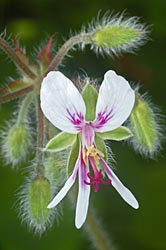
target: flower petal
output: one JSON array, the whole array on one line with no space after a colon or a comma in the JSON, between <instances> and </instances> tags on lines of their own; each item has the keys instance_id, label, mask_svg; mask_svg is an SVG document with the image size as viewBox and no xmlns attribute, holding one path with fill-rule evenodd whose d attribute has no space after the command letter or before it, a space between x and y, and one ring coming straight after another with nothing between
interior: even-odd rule
<instances>
[{"instance_id":1,"label":"flower petal","mask_svg":"<svg viewBox=\"0 0 166 250\"><path fill-rule=\"evenodd\" d=\"M85 104L81 95L72 82L66 77L58 71L52 71L45 77L42 83L41 88L41 107L44 114L51 123L56 127L65 132L72 133L76 133L81 130L81 125L84 121L85 113L86 107L85 109Z\"/></svg>"},{"instance_id":2,"label":"flower petal","mask_svg":"<svg viewBox=\"0 0 166 250\"><path fill-rule=\"evenodd\" d=\"M89 168L82 160L79 170L79 189L76 208L75 224L78 229L82 226L86 219L88 210L89 202L90 190L90 186L85 184L84 180L85 181L88 181L87 173L89 172Z\"/></svg>"},{"instance_id":3,"label":"flower petal","mask_svg":"<svg viewBox=\"0 0 166 250\"><path fill-rule=\"evenodd\" d=\"M104 132L113 130L117 128L122 125L125 120L127 119L131 112L134 105L135 99L135 94L133 90L131 88L128 82L122 77L118 75L113 71L109 71L108 70L104 76L104 79L100 88L96 107L96 119L93 123L95 127L97 132Z\"/></svg>"},{"instance_id":4,"label":"flower petal","mask_svg":"<svg viewBox=\"0 0 166 250\"><path fill-rule=\"evenodd\" d=\"M104 168L107 175L111 181L112 186L113 186L125 201L131 206L136 209L140 208L139 207L139 205L136 199L129 189L125 187L122 183L114 173L109 167L106 162L102 159L100 159L100 161L103 167Z\"/></svg>"},{"instance_id":5,"label":"flower petal","mask_svg":"<svg viewBox=\"0 0 166 250\"><path fill-rule=\"evenodd\" d=\"M74 184L76 177L77 172L80 165L81 157L80 159L81 154L80 152L75 166L72 174L68 179L65 184L59 192L49 204L47 207L48 208L52 208L56 206L65 196L72 186Z\"/></svg>"}]
</instances>

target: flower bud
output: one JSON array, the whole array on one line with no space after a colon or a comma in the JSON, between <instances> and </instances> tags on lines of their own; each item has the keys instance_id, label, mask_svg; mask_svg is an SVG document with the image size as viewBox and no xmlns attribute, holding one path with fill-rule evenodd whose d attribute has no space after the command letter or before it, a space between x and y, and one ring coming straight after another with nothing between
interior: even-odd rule
<instances>
[{"instance_id":1,"label":"flower bud","mask_svg":"<svg viewBox=\"0 0 166 250\"><path fill-rule=\"evenodd\" d=\"M29 207L32 218L36 224L41 225L47 220L49 213L49 209L48 211L47 206L50 201L51 197L51 193L50 184L48 180L46 178L42 177L36 177L31 183L29 187L28 199L29 201Z\"/></svg>"},{"instance_id":2,"label":"flower bud","mask_svg":"<svg viewBox=\"0 0 166 250\"><path fill-rule=\"evenodd\" d=\"M159 132L160 128L158 123L159 119L156 119L156 115L149 104L142 98L137 94L136 97L136 102L131 114L130 117L131 128L134 135L132 140L134 144L135 149L139 151L139 152L148 156L152 159L154 155L157 151L160 145L160 134Z\"/></svg>"},{"instance_id":3,"label":"flower bud","mask_svg":"<svg viewBox=\"0 0 166 250\"><path fill-rule=\"evenodd\" d=\"M28 130L23 124L19 125L15 124L17 125L12 126L9 130L4 133L3 138L3 142L2 146L7 163L12 163L13 166L17 165L19 163L24 160L27 154L29 145L30 145L30 135Z\"/></svg>"},{"instance_id":4,"label":"flower bud","mask_svg":"<svg viewBox=\"0 0 166 250\"><path fill-rule=\"evenodd\" d=\"M28 182L21 191L20 196L20 213L23 221L24 221L28 224L29 228L33 230L34 232L39 234L41 235L53 222L56 209L52 210L48 209L47 207L53 195L52 192L52 188L50 182L47 178L40 175L36 175L38 176L29 179Z\"/></svg>"},{"instance_id":5,"label":"flower bud","mask_svg":"<svg viewBox=\"0 0 166 250\"><path fill-rule=\"evenodd\" d=\"M113 52L115 54L127 51L132 51L140 45L142 45L146 39L147 31L147 30L144 25L139 23L139 19L136 17L134 17L126 19L121 14L120 16L116 15L117 16L112 16L104 17L99 23L92 25L95 26L91 28L91 38L90 36L92 47L96 50L104 53L109 54Z\"/></svg>"}]
</instances>

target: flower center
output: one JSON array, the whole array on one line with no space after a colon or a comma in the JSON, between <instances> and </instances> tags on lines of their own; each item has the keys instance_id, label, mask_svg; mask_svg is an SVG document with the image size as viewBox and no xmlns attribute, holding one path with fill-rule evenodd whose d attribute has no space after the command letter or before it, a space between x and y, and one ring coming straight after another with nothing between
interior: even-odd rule
<instances>
[{"instance_id":1,"label":"flower center","mask_svg":"<svg viewBox=\"0 0 166 250\"><path fill-rule=\"evenodd\" d=\"M83 159L86 164L86 161L87 157L91 156L92 157L94 158L95 162L97 162L98 164L100 157L104 157L104 155L101 151L94 147L96 146L92 145L86 149L83 150Z\"/></svg>"},{"instance_id":2,"label":"flower center","mask_svg":"<svg viewBox=\"0 0 166 250\"><path fill-rule=\"evenodd\" d=\"M91 146L94 142L95 132L93 127L91 123L92 122L87 122L87 124L86 122L82 128L81 133L83 145L87 146L85 147L87 148Z\"/></svg>"},{"instance_id":3,"label":"flower center","mask_svg":"<svg viewBox=\"0 0 166 250\"><path fill-rule=\"evenodd\" d=\"M105 181L102 180L102 169L98 170L96 166L96 163L98 163L100 158L105 156L104 155L104 154L96 148L94 147L96 146L92 145L86 149L83 150L83 159L86 164L86 161L87 157L90 163L90 167L91 165L94 176L91 176L89 171L89 173L87 175L90 180L90 182L84 181L85 184L89 185L94 186L94 192L98 192L99 188L99 184L102 184L107 185L111 184L111 180Z\"/></svg>"}]
</instances>

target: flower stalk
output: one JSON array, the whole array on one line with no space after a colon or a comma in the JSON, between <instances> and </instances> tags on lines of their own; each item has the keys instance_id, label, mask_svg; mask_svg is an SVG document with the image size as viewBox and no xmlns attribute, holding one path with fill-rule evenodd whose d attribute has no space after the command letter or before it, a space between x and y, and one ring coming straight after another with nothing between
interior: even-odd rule
<instances>
[{"instance_id":1,"label":"flower stalk","mask_svg":"<svg viewBox=\"0 0 166 250\"><path fill-rule=\"evenodd\" d=\"M44 118L40 105L40 96L38 96L40 95L36 96L36 104L37 126L37 159L38 163L42 162L43 154L42 150L41 149L43 148L44 132ZM40 173L40 168L39 171Z\"/></svg>"},{"instance_id":2,"label":"flower stalk","mask_svg":"<svg viewBox=\"0 0 166 250\"><path fill-rule=\"evenodd\" d=\"M111 241L110 237L103 228L103 227L97 217L95 213L94 208L92 208L90 207L87 218L87 220L85 224L85 229L89 238L93 243L94 246L96 250L116 250Z\"/></svg>"},{"instance_id":3,"label":"flower stalk","mask_svg":"<svg viewBox=\"0 0 166 250\"><path fill-rule=\"evenodd\" d=\"M28 109L33 100L34 96L33 97L33 93L28 93L30 94L27 94L23 101L22 101L18 116L17 121L17 125L19 125L25 122L25 119L27 115Z\"/></svg>"},{"instance_id":4,"label":"flower stalk","mask_svg":"<svg viewBox=\"0 0 166 250\"><path fill-rule=\"evenodd\" d=\"M89 207L87 219L83 227L84 231L94 247L94 249L99 250L116 250L109 235L107 233L100 220L99 220L95 210L94 207L93 208L92 205ZM70 200L72 204L76 202L77 195L76 192L76 185L71 189L70 196Z\"/></svg>"},{"instance_id":5,"label":"flower stalk","mask_svg":"<svg viewBox=\"0 0 166 250\"><path fill-rule=\"evenodd\" d=\"M64 43L50 63L44 75L46 76L50 71L57 69L60 64L65 56L67 55L68 51L74 47L76 45L83 42L90 43L90 38L89 34L81 35L83 34L79 34L77 35L72 37Z\"/></svg>"}]
</instances>

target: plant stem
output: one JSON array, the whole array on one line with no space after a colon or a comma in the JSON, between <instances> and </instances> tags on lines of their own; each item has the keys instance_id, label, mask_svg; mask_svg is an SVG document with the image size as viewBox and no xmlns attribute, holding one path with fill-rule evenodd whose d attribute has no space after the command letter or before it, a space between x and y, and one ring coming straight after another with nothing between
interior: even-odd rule
<instances>
[{"instance_id":1,"label":"plant stem","mask_svg":"<svg viewBox=\"0 0 166 250\"><path fill-rule=\"evenodd\" d=\"M88 235L88 236L93 243L94 247L98 250L115 250L115 248L111 242L110 238L101 224L101 223L97 217L95 213L94 209L90 208L89 210L87 219L85 225L85 229Z\"/></svg>"},{"instance_id":2,"label":"plant stem","mask_svg":"<svg viewBox=\"0 0 166 250\"><path fill-rule=\"evenodd\" d=\"M0 36L0 45L2 48L14 63L29 77L32 79L35 79L36 77L35 73L29 68L27 64L22 61L22 60L13 49L14 48L11 48L9 44Z\"/></svg>"},{"instance_id":3,"label":"plant stem","mask_svg":"<svg viewBox=\"0 0 166 250\"><path fill-rule=\"evenodd\" d=\"M89 239L92 243L96 250L116 250L111 241L110 237L106 231L105 230L95 213L95 212L94 208L90 207L88 211L88 215L85 223L83 227ZM70 199L73 205L74 204L76 203L77 191L76 184L75 186L73 186L70 192Z\"/></svg>"},{"instance_id":4,"label":"plant stem","mask_svg":"<svg viewBox=\"0 0 166 250\"><path fill-rule=\"evenodd\" d=\"M31 103L33 99L33 93L29 93L29 95L28 93L24 99L23 99L19 112L17 120L17 124L20 124L24 122L25 118L27 115L27 113L29 106Z\"/></svg>"},{"instance_id":5,"label":"plant stem","mask_svg":"<svg viewBox=\"0 0 166 250\"><path fill-rule=\"evenodd\" d=\"M31 92L33 90L33 86L32 85L27 87L26 87L23 89L13 92L3 96L0 96L0 103L4 103L10 101L23 95L29 93L27 92Z\"/></svg>"},{"instance_id":6,"label":"plant stem","mask_svg":"<svg viewBox=\"0 0 166 250\"><path fill-rule=\"evenodd\" d=\"M37 159L39 162L39 164L42 160L42 153L41 148L43 147L44 127L44 118L40 105L40 97L41 96L37 95L36 105L37 113Z\"/></svg>"},{"instance_id":7,"label":"plant stem","mask_svg":"<svg viewBox=\"0 0 166 250\"><path fill-rule=\"evenodd\" d=\"M87 44L89 43L90 39L90 38L89 34L80 34L72 37L64 43L64 44L59 50L49 65L45 73L45 75L51 71L56 69L59 65L63 59L67 54L70 49L75 45L80 43L83 42Z\"/></svg>"}]
</instances>

